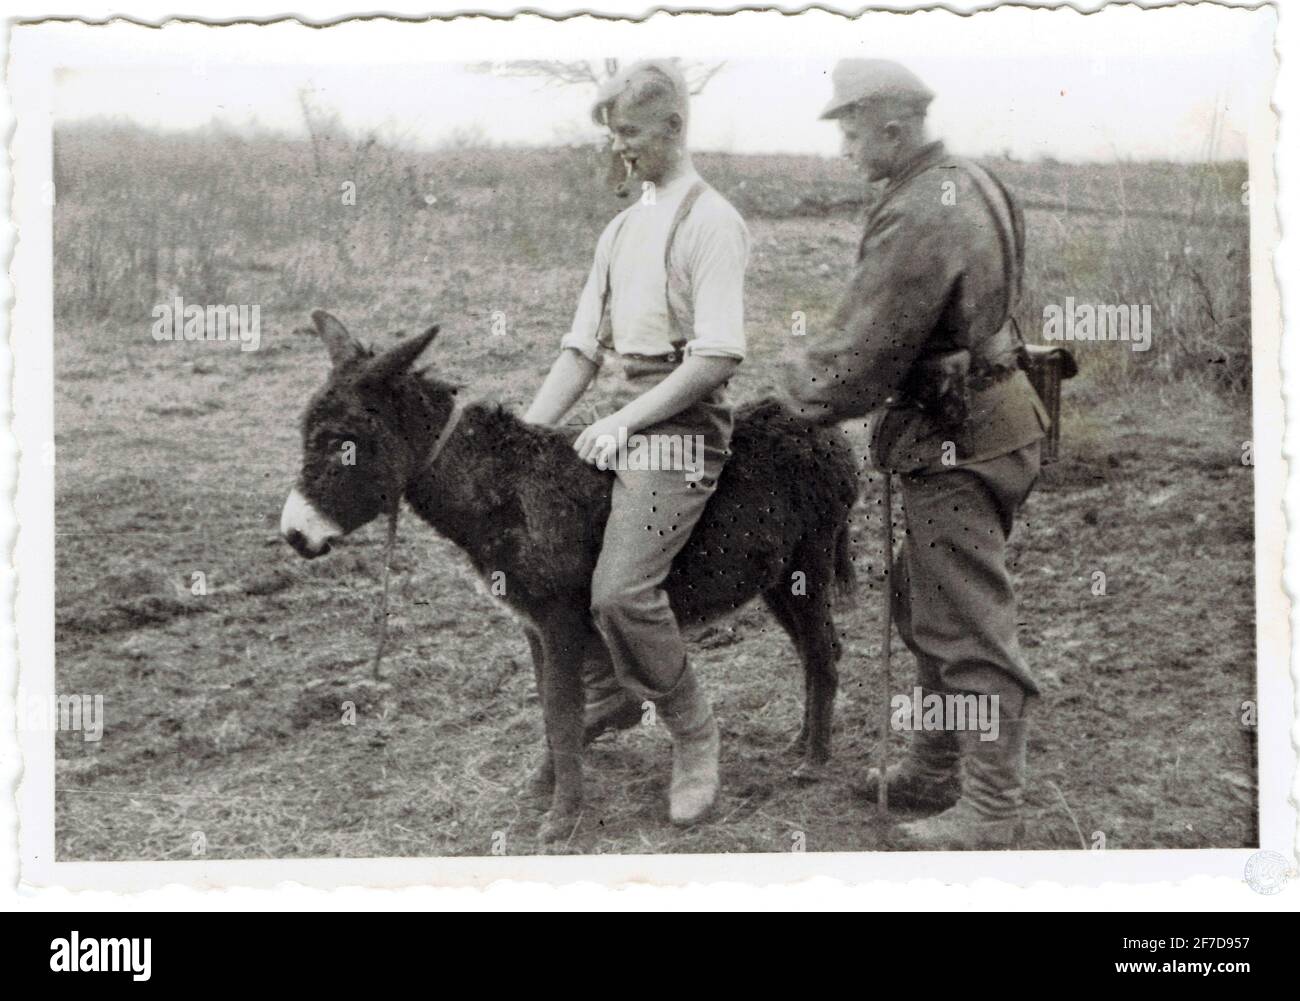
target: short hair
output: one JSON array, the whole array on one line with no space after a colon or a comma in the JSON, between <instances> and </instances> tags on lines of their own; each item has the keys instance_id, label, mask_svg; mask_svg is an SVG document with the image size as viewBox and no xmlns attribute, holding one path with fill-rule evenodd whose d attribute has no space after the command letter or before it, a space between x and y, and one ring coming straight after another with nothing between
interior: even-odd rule
<instances>
[{"instance_id":1,"label":"short hair","mask_svg":"<svg viewBox=\"0 0 1300 1001\"><path fill-rule=\"evenodd\" d=\"M636 63L619 72L601 86L591 112L592 120L598 125L607 126L614 106L621 98L628 107L642 107L658 103L665 104L666 113L677 113L682 120L684 127L689 117L689 91L684 77L673 60L644 60Z\"/></svg>"}]
</instances>

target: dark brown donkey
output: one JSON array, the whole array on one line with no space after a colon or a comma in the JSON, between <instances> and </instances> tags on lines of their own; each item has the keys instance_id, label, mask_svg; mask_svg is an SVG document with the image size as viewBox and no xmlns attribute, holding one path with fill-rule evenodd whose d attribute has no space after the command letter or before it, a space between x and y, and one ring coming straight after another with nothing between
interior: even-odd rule
<instances>
[{"instance_id":1,"label":"dark brown donkey","mask_svg":"<svg viewBox=\"0 0 1300 1001\"><path fill-rule=\"evenodd\" d=\"M547 755L534 782L553 794L541 837L549 839L569 833L582 802L581 750L584 742L582 670L585 658L607 658L589 615L590 584L609 510L612 475L581 462L564 430L530 425L497 404L457 402L457 388L411 366L436 335L436 327L377 356L327 313L315 311L312 319L334 362L328 381L312 398L302 420L304 467L282 515L282 534L298 553L311 559L328 551L332 541L393 510L402 498L432 527L465 551L478 574L505 573L505 600L525 623L544 713ZM847 523L858 489L855 459L839 436L798 420L771 399L740 409L725 472L690 540L675 561L665 586L682 625L696 624L733 611L760 594L794 643L805 672L805 717L795 745L803 757L802 776L814 777L828 758L840 646L832 619L832 590L852 585Z\"/></svg>"}]
</instances>

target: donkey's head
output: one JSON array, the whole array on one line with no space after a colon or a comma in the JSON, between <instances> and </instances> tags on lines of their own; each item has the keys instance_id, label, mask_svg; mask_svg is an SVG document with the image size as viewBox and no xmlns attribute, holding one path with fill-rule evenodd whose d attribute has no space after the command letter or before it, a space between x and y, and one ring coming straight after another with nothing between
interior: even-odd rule
<instances>
[{"instance_id":1,"label":"donkey's head","mask_svg":"<svg viewBox=\"0 0 1300 1001\"><path fill-rule=\"evenodd\" d=\"M439 330L436 326L378 355L361 344L331 315L319 309L312 314L313 323L331 355L332 369L327 384L312 397L302 418L303 462L297 485L286 500L281 519L281 535L302 557L311 558L328 553L331 543L384 513L395 510L421 447L435 438L440 416L422 392L410 368Z\"/></svg>"}]
</instances>

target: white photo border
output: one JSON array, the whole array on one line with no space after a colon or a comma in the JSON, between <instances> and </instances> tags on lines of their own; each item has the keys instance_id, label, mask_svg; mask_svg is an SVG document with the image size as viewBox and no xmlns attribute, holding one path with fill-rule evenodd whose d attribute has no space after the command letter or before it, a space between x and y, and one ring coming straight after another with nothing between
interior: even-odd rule
<instances>
[{"instance_id":1,"label":"white photo border","mask_svg":"<svg viewBox=\"0 0 1300 1001\"><path fill-rule=\"evenodd\" d=\"M483 887L501 880L619 884L735 883L765 885L828 876L847 882L934 880L962 884L988 878L1023 887L1042 881L1080 886L1186 881L1203 875L1240 881L1252 849L1157 851L942 853L883 852L625 856L525 856L418 859L346 859L143 862L59 862L54 859L53 743L44 731L19 731L23 771L18 789L21 884L132 891L178 883L194 887L271 887L290 882L313 887L438 885ZM10 273L15 292L9 343L13 366L12 428L18 451L14 560L18 573L14 612L21 681L27 691L54 692L54 469L45 460L44 444L53 441L52 220L41 189L51 176L52 73L69 58L93 53L93 32L147 30L120 22L100 28L74 24L15 27L10 36L9 88L17 120L10 145L16 239ZM1260 848L1296 852L1296 682L1290 654L1289 603L1282 587L1284 554L1293 549L1261 542L1285 537L1282 463L1262 459L1283 456L1281 314L1273 256L1279 241L1274 153L1278 122L1263 108L1250 128L1252 314L1254 347L1253 387L1259 731ZM683 54L744 44L747 58L786 55L812 43L825 58L827 36L846 55L882 13L851 21L820 9L788 19L775 12L746 11L727 21L707 14L690 22L660 13L638 23L584 17L558 21L528 14L510 21L475 19L437 22L437 30L454 34L458 62L481 50L498 59L559 45L623 45L634 30L638 46ZM1270 53L1277 13L1268 7L1253 13L1252 28ZM1272 68L1261 81L1272 92ZM222 31L266 30L239 25ZM332 32L368 22L348 22Z\"/></svg>"}]
</instances>

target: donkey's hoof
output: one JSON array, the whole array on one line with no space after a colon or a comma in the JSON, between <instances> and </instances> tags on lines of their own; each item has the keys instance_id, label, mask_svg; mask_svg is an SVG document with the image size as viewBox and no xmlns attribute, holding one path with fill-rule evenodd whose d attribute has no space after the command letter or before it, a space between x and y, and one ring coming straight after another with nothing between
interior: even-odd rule
<instances>
[{"instance_id":1,"label":"donkey's hoof","mask_svg":"<svg viewBox=\"0 0 1300 1001\"><path fill-rule=\"evenodd\" d=\"M826 762L805 759L792 771L791 776L795 781L804 784L811 784L819 782L825 778L827 771Z\"/></svg>"},{"instance_id":2,"label":"donkey's hoof","mask_svg":"<svg viewBox=\"0 0 1300 1001\"><path fill-rule=\"evenodd\" d=\"M543 842L549 844L568 840L574 831L581 816L580 812L558 812L553 809L547 811L543 817L539 832L539 839Z\"/></svg>"}]
</instances>

